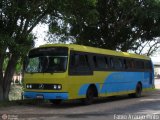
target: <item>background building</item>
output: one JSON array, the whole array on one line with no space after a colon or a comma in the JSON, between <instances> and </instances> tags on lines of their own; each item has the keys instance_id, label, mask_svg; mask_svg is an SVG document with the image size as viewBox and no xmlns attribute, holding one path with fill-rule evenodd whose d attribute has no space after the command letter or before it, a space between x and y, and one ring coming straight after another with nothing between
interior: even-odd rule
<instances>
[{"instance_id":1,"label":"background building","mask_svg":"<svg viewBox=\"0 0 160 120\"><path fill-rule=\"evenodd\" d=\"M151 58L154 65L154 70L155 76L156 78L160 78L160 57L153 57Z\"/></svg>"}]
</instances>

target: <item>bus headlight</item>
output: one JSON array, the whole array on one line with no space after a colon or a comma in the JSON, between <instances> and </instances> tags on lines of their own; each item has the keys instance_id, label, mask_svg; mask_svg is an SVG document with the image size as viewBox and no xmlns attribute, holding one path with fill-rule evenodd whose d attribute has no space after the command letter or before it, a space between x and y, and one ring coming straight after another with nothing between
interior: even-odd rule
<instances>
[{"instance_id":1,"label":"bus headlight","mask_svg":"<svg viewBox=\"0 0 160 120\"><path fill-rule=\"evenodd\" d=\"M32 87L32 85L31 84L27 84L26 87L27 89L31 89Z\"/></svg>"},{"instance_id":2,"label":"bus headlight","mask_svg":"<svg viewBox=\"0 0 160 120\"><path fill-rule=\"evenodd\" d=\"M32 85L29 85L29 88L32 88Z\"/></svg>"},{"instance_id":3,"label":"bus headlight","mask_svg":"<svg viewBox=\"0 0 160 120\"><path fill-rule=\"evenodd\" d=\"M53 85L53 87L56 91L57 88L57 85Z\"/></svg>"},{"instance_id":4,"label":"bus headlight","mask_svg":"<svg viewBox=\"0 0 160 120\"><path fill-rule=\"evenodd\" d=\"M63 88L62 87L61 85L57 85L57 89L59 90Z\"/></svg>"},{"instance_id":5,"label":"bus headlight","mask_svg":"<svg viewBox=\"0 0 160 120\"><path fill-rule=\"evenodd\" d=\"M61 90L62 89L62 85L58 84L54 84L56 85L53 85L53 89L56 90Z\"/></svg>"},{"instance_id":6,"label":"bus headlight","mask_svg":"<svg viewBox=\"0 0 160 120\"><path fill-rule=\"evenodd\" d=\"M29 85L26 85L26 88L29 88Z\"/></svg>"}]
</instances>

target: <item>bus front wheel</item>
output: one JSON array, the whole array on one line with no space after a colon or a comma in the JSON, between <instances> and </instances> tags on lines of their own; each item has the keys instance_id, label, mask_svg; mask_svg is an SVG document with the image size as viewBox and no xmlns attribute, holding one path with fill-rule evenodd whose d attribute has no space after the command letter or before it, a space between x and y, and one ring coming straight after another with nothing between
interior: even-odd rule
<instances>
[{"instance_id":1,"label":"bus front wheel","mask_svg":"<svg viewBox=\"0 0 160 120\"><path fill-rule=\"evenodd\" d=\"M82 99L82 103L86 104L84 105L88 105L92 104L95 96L95 91L93 87L89 87L86 93L86 98Z\"/></svg>"},{"instance_id":2,"label":"bus front wheel","mask_svg":"<svg viewBox=\"0 0 160 120\"><path fill-rule=\"evenodd\" d=\"M56 100L50 100L51 103L56 105L60 105L62 102L62 100L58 99Z\"/></svg>"}]
</instances>

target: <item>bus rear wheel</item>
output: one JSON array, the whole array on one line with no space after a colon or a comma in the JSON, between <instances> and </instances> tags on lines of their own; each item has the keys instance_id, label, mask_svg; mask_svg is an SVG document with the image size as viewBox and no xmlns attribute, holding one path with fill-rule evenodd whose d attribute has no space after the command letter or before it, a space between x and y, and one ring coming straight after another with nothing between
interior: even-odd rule
<instances>
[{"instance_id":1,"label":"bus rear wheel","mask_svg":"<svg viewBox=\"0 0 160 120\"><path fill-rule=\"evenodd\" d=\"M142 85L139 83L138 82L136 89L135 97L139 98L140 96L141 98L142 92Z\"/></svg>"},{"instance_id":2,"label":"bus rear wheel","mask_svg":"<svg viewBox=\"0 0 160 120\"><path fill-rule=\"evenodd\" d=\"M138 83L136 87L135 93L129 94L130 97L134 97L137 98L141 97L142 93L142 87L141 83Z\"/></svg>"}]
</instances>

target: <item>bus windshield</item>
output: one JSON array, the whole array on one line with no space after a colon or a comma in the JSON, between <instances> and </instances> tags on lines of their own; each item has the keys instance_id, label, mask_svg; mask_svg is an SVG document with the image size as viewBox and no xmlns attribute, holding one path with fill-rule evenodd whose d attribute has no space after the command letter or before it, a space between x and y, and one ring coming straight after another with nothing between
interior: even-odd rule
<instances>
[{"instance_id":1,"label":"bus windshield","mask_svg":"<svg viewBox=\"0 0 160 120\"><path fill-rule=\"evenodd\" d=\"M68 52L64 50L66 50L67 49L59 48L41 48L39 49L31 50L29 54L28 65L27 63L26 69L25 71L29 73L48 73L61 72L65 72L67 67L68 55L67 56Z\"/></svg>"}]
</instances>

